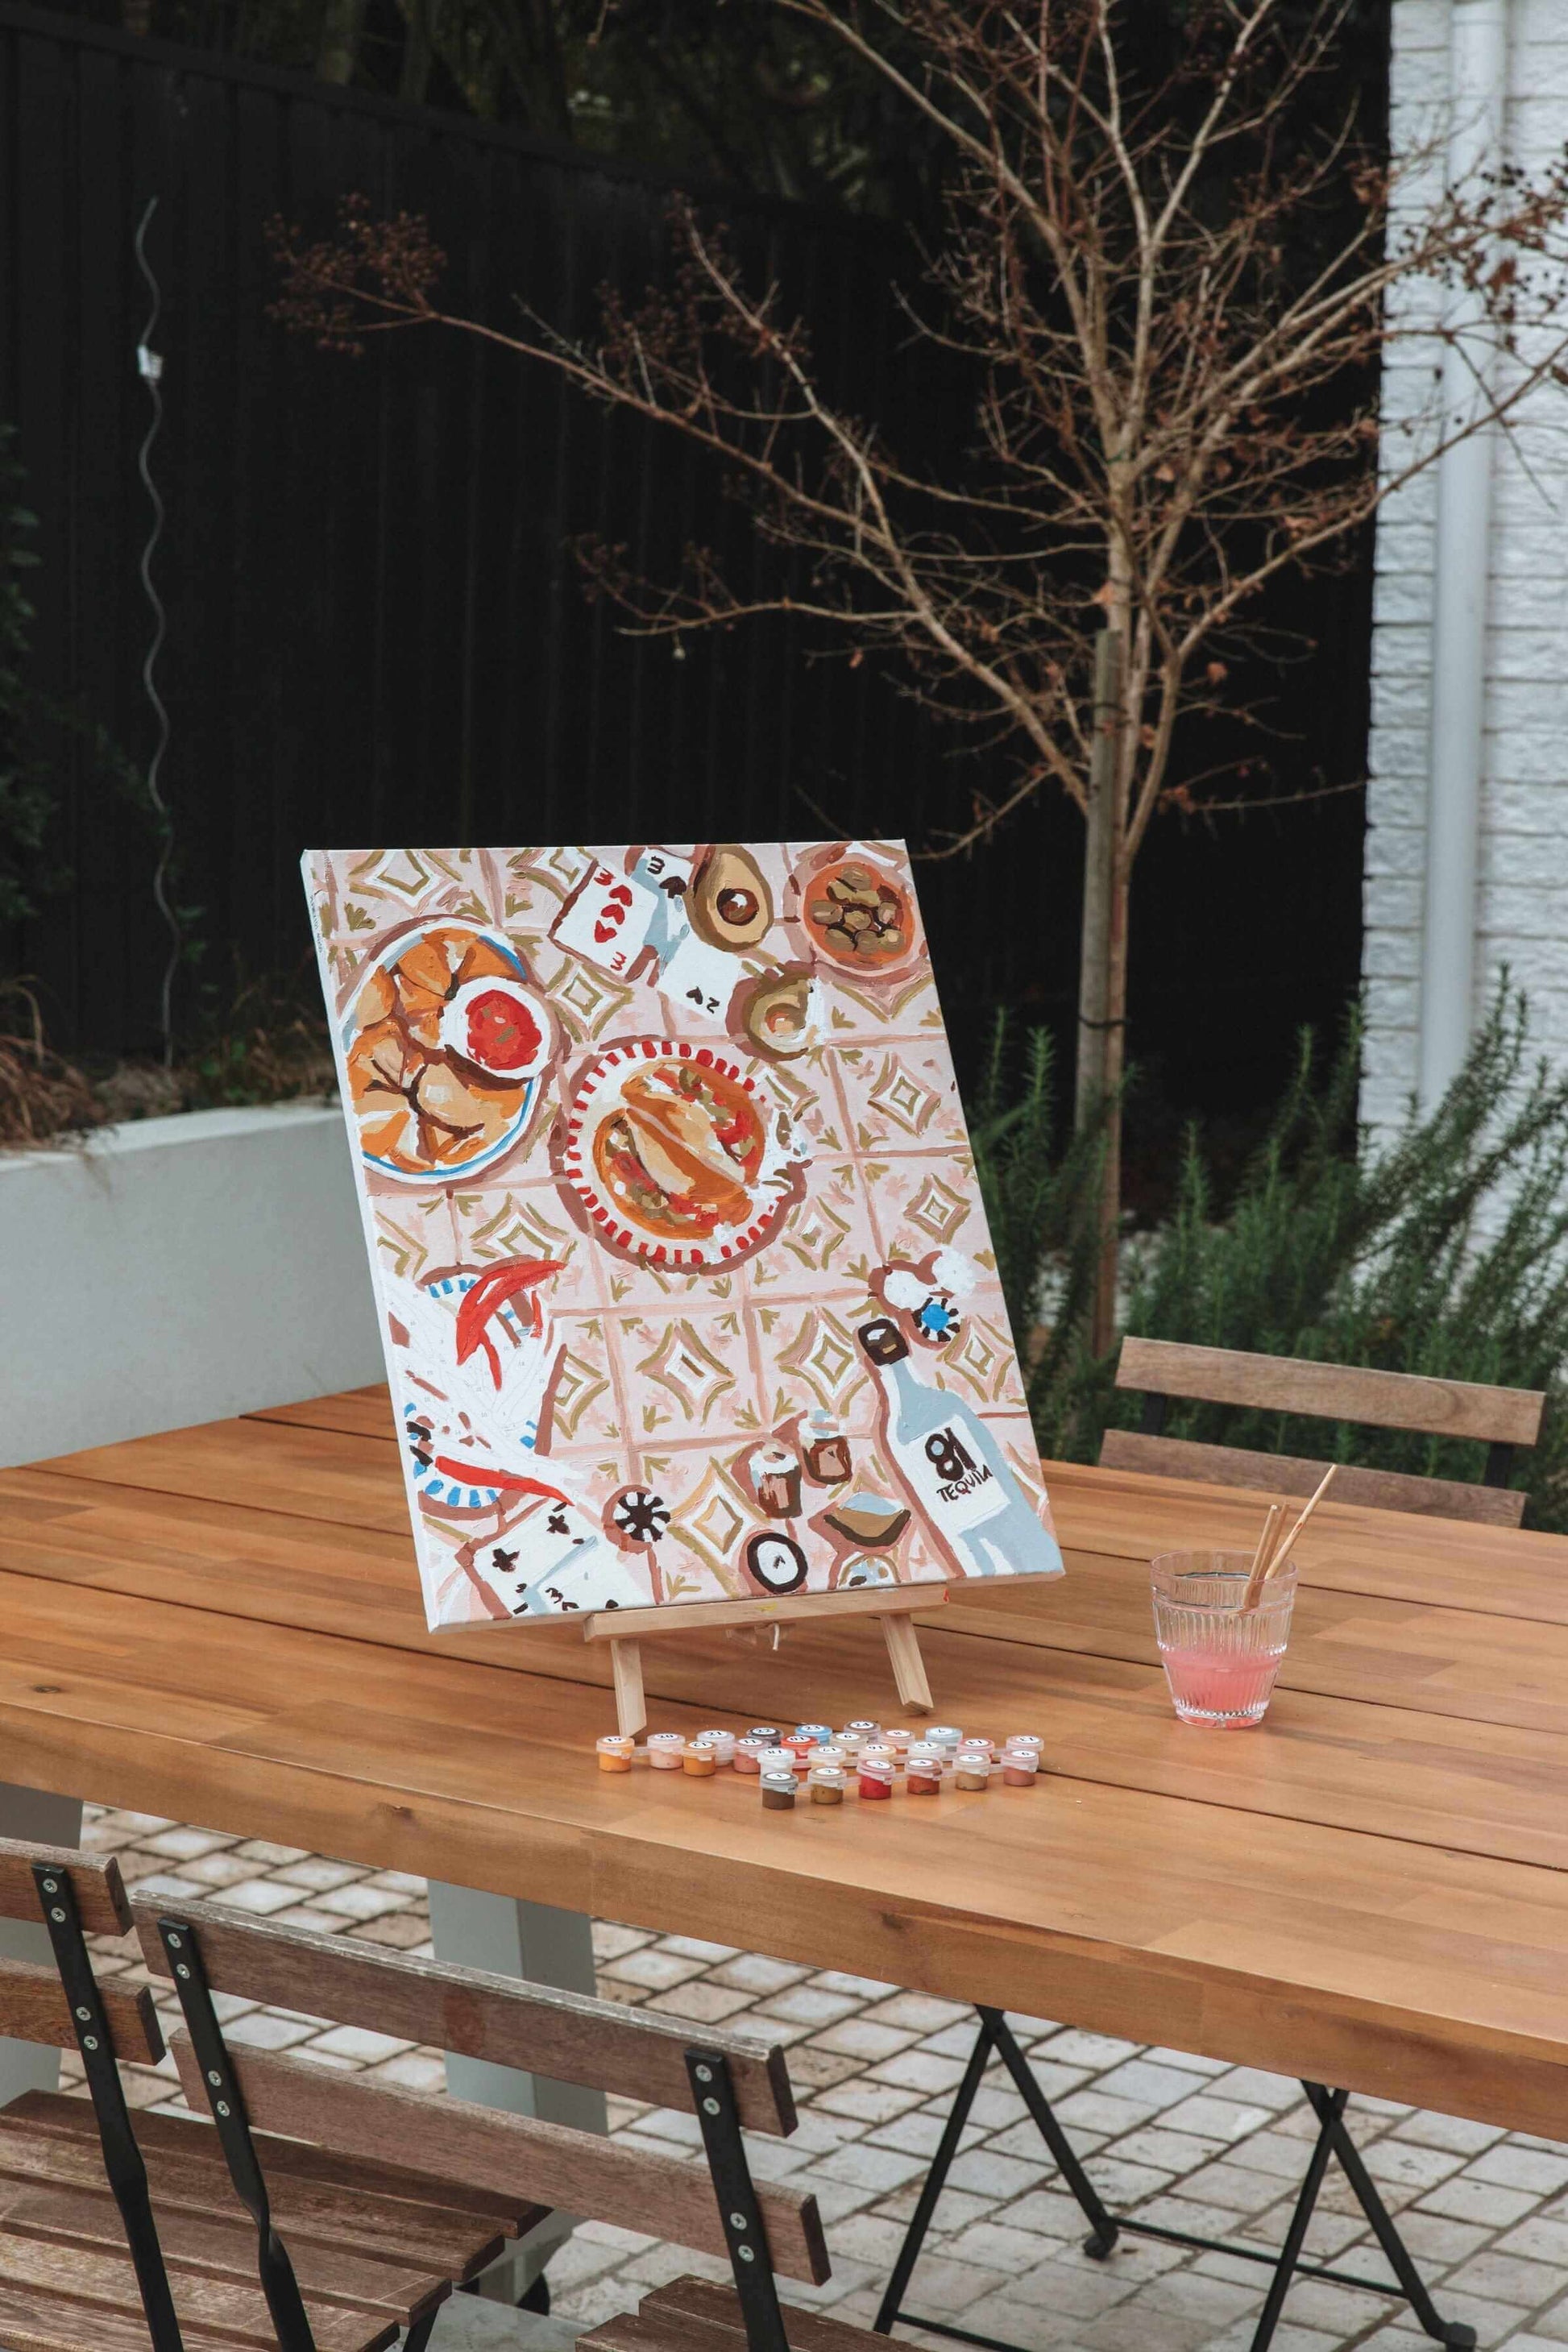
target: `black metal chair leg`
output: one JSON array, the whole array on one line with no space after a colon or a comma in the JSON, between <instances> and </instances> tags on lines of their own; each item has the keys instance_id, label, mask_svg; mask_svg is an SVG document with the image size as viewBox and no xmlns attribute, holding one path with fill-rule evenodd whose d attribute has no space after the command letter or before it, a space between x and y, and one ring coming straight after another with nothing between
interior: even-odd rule
<instances>
[{"instance_id":1,"label":"black metal chair leg","mask_svg":"<svg viewBox=\"0 0 1568 2352\"><path fill-rule=\"evenodd\" d=\"M979 2012L999 2053L1068 2186L1090 2225L1089 2236L1082 2242L1082 2251L1095 2260L1105 2260L1118 2242L1118 2225L1105 2207L1044 2095L1002 2011L982 2009Z\"/></svg>"},{"instance_id":2,"label":"black metal chair leg","mask_svg":"<svg viewBox=\"0 0 1568 2352\"><path fill-rule=\"evenodd\" d=\"M1329 2104L1327 2111L1318 2110L1321 2126L1287 2234L1276 2263L1266 2302L1253 2335L1251 2352L1266 2352L1274 2334L1299 2262L1331 2150L1334 2125L1341 2117L1348 2094L1341 2091L1324 2095Z\"/></svg>"},{"instance_id":3,"label":"black metal chair leg","mask_svg":"<svg viewBox=\"0 0 1568 2352\"><path fill-rule=\"evenodd\" d=\"M1470 2352L1477 2341L1476 2330L1465 2322L1445 2322L1438 2315L1423 2279L1360 2156L1341 2113L1331 2116L1331 2097L1323 2085L1303 2081L1302 2087L1329 2136L1332 2149L1420 2326L1429 2337L1450 2347L1452 2352Z\"/></svg>"},{"instance_id":4,"label":"black metal chair leg","mask_svg":"<svg viewBox=\"0 0 1568 2352\"><path fill-rule=\"evenodd\" d=\"M976 2094L987 2067L993 2039L992 2028L982 2011L982 2024L916 2207L897 2257L873 2326L875 2332L888 2335L902 2315L902 2299L920 2254Z\"/></svg>"},{"instance_id":5,"label":"black metal chair leg","mask_svg":"<svg viewBox=\"0 0 1568 2352\"><path fill-rule=\"evenodd\" d=\"M419 2318L411 2324L405 2334L400 2352L425 2352L440 2307L438 2303Z\"/></svg>"}]
</instances>

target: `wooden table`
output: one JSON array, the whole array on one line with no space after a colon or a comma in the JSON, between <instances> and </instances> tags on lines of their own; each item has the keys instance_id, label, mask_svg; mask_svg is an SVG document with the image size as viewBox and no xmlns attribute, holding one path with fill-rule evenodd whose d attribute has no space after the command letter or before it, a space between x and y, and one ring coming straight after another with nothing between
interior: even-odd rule
<instances>
[{"instance_id":1,"label":"wooden table","mask_svg":"<svg viewBox=\"0 0 1568 2352\"><path fill-rule=\"evenodd\" d=\"M373 1389L0 1474L0 1592L6 1618L0 1691L5 1778L650 1927L689 1933L1568 2138L1568 1540L1326 1505L1303 1544L1295 1637L1266 1727L1234 1738L1177 1726L1152 1652L1146 1559L1172 1545L1252 1542L1258 1499L1123 1473L1047 1465L1069 1572L1066 1583L984 1588L938 1613L921 1636L942 1715L984 1728L1038 1727L1051 1773L1036 1790L764 1817L752 1782L596 1774L590 1742L612 1719L605 1660L563 1629L425 1633L384 1393ZM655 1727L856 1716L889 1705L880 1641L865 1622L793 1630L776 1653L747 1635L697 1633L647 1645Z\"/></svg>"}]
</instances>

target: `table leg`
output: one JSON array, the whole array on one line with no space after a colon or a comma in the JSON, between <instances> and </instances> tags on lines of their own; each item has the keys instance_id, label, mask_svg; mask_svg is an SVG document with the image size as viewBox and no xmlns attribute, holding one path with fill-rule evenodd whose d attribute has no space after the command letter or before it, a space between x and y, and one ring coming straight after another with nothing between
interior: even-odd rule
<instances>
[{"instance_id":1,"label":"table leg","mask_svg":"<svg viewBox=\"0 0 1568 2352\"><path fill-rule=\"evenodd\" d=\"M72 1848L80 1845L82 1801L13 1784L0 1784L0 1836ZM0 2107L29 2089L58 2090L60 2052L49 2046L0 2037ZM44 1921L0 1918L0 1957L29 1961L52 1969L55 1961Z\"/></svg>"},{"instance_id":2,"label":"table leg","mask_svg":"<svg viewBox=\"0 0 1568 2352\"><path fill-rule=\"evenodd\" d=\"M438 1959L590 1993L595 1984L590 1920L583 1914L431 1881L429 1897L433 1941ZM450 2094L477 2103L601 2134L607 2128L605 2095L580 2085L562 2084L489 2062L448 2054L446 2063ZM480 2290L494 2299L513 2302L531 2285L552 2253L571 2231L574 2217L557 2213L485 2273Z\"/></svg>"}]
</instances>

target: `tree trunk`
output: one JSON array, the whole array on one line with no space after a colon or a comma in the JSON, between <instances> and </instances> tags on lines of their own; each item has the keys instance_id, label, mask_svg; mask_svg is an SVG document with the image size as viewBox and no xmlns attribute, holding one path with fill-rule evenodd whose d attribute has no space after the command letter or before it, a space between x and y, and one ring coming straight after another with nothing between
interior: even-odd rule
<instances>
[{"instance_id":1,"label":"tree trunk","mask_svg":"<svg viewBox=\"0 0 1568 2352\"><path fill-rule=\"evenodd\" d=\"M321 24L316 59L316 78L345 88L353 79L363 26L365 0L326 0Z\"/></svg>"},{"instance_id":2,"label":"tree trunk","mask_svg":"<svg viewBox=\"0 0 1568 2352\"><path fill-rule=\"evenodd\" d=\"M1120 631L1107 626L1097 639L1094 678L1095 728L1088 787L1074 1118L1080 1132L1104 1119L1100 1178L1091 1207L1096 1269L1089 1340L1096 1353L1105 1353L1114 1339L1120 1206L1121 1121L1119 1094L1124 1066L1128 873L1125 861L1121 764L1123 640Z\"/></svg>"},{"instance_id":3,"label":"tree trunk","mask_svg":"<svg viewBox=\"0 0 1568 2352\"><path fill-rule=\"evenodd\" d=\"M400 73L398 96L405 101L419 104L426 102L433 58L428 14L431 0L402 0L406 26L404 53Z\"/></svg>"},{"instance_id":4,"label":"tree trunk","mask_svg":"<svg viewBox=\"0 0 1568 2352\"><path fill-rule=\"evenodd\" d=\"M1122 1084L1125 1067L1128 923L1131 874L1122 842L1119 838L1110 896L1110 915L1105 995L1106 1021L1103 1073L1104 1123L1101 1170L1097 1205L1099 1241L1096 1282L1090 1328L1090 1343L1097 1356L1105 1354L1114 1343L1116 1334L1121 1195Z\"/></svg>"}]
</instances>

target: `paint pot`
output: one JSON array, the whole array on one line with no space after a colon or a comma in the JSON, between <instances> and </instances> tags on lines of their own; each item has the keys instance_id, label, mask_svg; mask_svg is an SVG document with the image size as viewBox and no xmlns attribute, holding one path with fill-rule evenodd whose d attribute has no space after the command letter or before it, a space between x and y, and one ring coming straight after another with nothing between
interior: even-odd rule
<instances>
[{"instance_id":1,"label":"paint pot","mask_svg":"<svg viewBox=\"0 0 1568 2352\"><path fill-rule=\"evenodd\" d=\"M758 1738L748 1737L737 1740L731 1766L737 1774L755 1777L760 1771L760 1759L772 1743Z\"/></svg>"},{"instance_id":2,"label":"paint pot","mask_svg":"<svg viewBox=\"0 0 1568 2352\"><path fill-rule=\"evenodd\" d=\"M725 1769L732 1765L738 1742L734 1734L723 1728L706 1729L698 1735L696 1744L710 1749L714 1756L716 1766L720 1769Z\"/></svg>"},{"instance_id":3,"label":"paint pot","mask_svg":"<svg viewBox=\"0 0 1568 2352\"><path fill-rule=\"evenodd\" d=\"M944 1725L929 1727L924 1735L926 1743L950 1752L954 1752L963 1740L963 1733L959 1727Z\"/></svg>"},{"instance_id":4,"label":"paint pot","mask_svg":"<svg viewBox=\"0 0 1568 2352\"><path fill-rule=\"evenodd\" d=\"M649 1733L647 1743L648 1762L653 1769L662 1770L681 1769L687 1741L682 1734L672 1732Z\"/></svg>"},{"instance_id":5,"label":"paint pot","mask_svg":"<svg viewBox=\"0 0 1568 2352\"><path fill-rule=\"evenodd\" d=\"M1022 1733L1015 1733L1007 1736L1004 1743L1004 1751L1030 1749L1037 1758L1043 1751L1044 1741L1039 1736Z\"/></svg>"},{"instance_id":6,"label":"paint pot","mask_svg":"<svg viewBox=\"0 0 1568 2352\"><path fill-rule=\"evenodd\" d=\"M816 1749L812 1763L813 1769L822 1767L841 1770L857 1759L850 1749L841 1743L830 1742Z\"/></svg>"},{"instance_id":7,"label":"paint pot","mask_svg":"<svg viewBox=\"0 0 1568 2352\"><path fill-rule=\"evenodd\" d=\"M796 1799L796 1782L792 1772L787 1774L763 1774L761 1780L763 1809L779 1811L794 1810Z\"/></svg>"},{"instance_id":8,"label":"paint pot","mask_svg":"<svg viewBox=\"0 0 1568 2352\"><path fill-rule=\"evenodd\" d=\"M791 1754L797 1772L804 1773L815 1759L817 1744L814 1738L796 1734L785 1736L780 1744L781 1748Z\"/></svg>"},{"instance_id":9,"label":"paint pot","mask_svg":"<svg viewBox=\"0 0 1568 2352\"><path fill-rule=\"evenodd\" d=\"M744 1736L749 1738L761 1740L769 1746L776 1746L782 1736L779 1727L757 1725L750 1727Z\"/></svg>"},{"instance_id":10,"label":"paint pot","mask_svg":"<svg viewBox=\"0 0 1568 2352\"><path fill-rule=\"evenodd\" d=\"M779 1777L786 1773L794 1774L797 1759L792 1750L773 1744L762 1749L758 1756L759 1772L763 1777Z\"/></svg>"},{"instance_id":11,"label":"paint pot","mask_svg":"<svg viewBox=\"0 0 1568 2352\"><path fill-rule=\"evenodd\" d=\"M619 1735L606 1735L599 1738L595 1743L598 1769L605 1772L626 1772L631 1770L636 1743L630 1737Z\"/></svg>"},{"instance_id":12,"label":"paint pot","mask_svg":"<svg viewBox=\"0 0 1568 2352\"><path fill-rule=\"evenodd\" d=\"M907 1792L910 1796L940 1794L944 1776L941 1751L922 1744L911 1747L906 1764L905 1783Z\"/></svg>"},{"instance_id":13,"label":"paint pot","mask_svg":"<svg viewBox=\"0 0 1568 2352\"><path fill-rule=\"evenodd\" d=\"M887 1765L890 1770L897 1771L900 1760L896 1749L885 1738L873 1742L867 1742L860 1750L859 1764L875 1763Z\"/></svg>"},{"instance_id":14,"label":"paint pot","mask_svg":"<svg viewBox=\"0 0 1568 2352\"><path fill-rule=\"evenodd\" d=\"M914 1742L914 1735L902 1727L895 1727L884 1730L880 1735L880 1744L891 1748L897 1761L901 1765Z\"/></svg>"},{"instance_id":15,"label":"paint pot","mask_svg":"<svg viewBox=\"0 0 1568 2352\"><path fill-rule=\"evenodd\" d=\"M845 1735L858 1735L862 1741L880 1737L882 1727L872 1719L856 1719L845 1725Z\"/></svg>"},{"instance_id":16,"label":"paint pot","mask_svg":"<svg viewBox=\"0 0 1568 2352\"><path fill-rule=\"evenodd\" d=\"M989 1753L970 1749L960 1751L955 1760L953 1770L954 1788L962 1791L983 1792L988 1788L993 1769Z\"/></svg>"},{"instance_id":17,"label":"paint pot","mask_svg":"<svg viewBox=\"0 0 1568 2352\"><path fill-rule=\"evenodd\" d=\"M828 1724L801 1723L795 1727L792 1738L805 1738L818 1746L827 1744L833 1738L832 1728Z\"/></svg>"},{"instance_id":18,"label":"paint pot","mask_svg":"<svg viewBox=\"0 0 1568 2352\"><path fill-rule=\"evenodd\" d=\"M714 1750L699 1740L693 1740L686 1745L681 1760L684 1772L690 1778L712 1778L717 1769L717 1758Z\"/></svg>"},{"instance_id":19,"label":"paint pot","mask_svg":"<svg viewBox=\"0 0 1568 2352\"><path fill-rule=\"evenodd\" d=\"M847 1776L842 1769L817 1765L808 1774L807 1784L811 1801L814 1805L835 1806L843 1804Z\"/></svg>"},{"instance_id":20,"label":"paint pot","mask_svg":"<svg viewBox=\"0 0 1568 2352\"><path fill-rule=\"evenodd\" d=\"M1004 1785L1013 1787L1034 1787L1038 1775L1038 1760L1028 1749L1010 1749L1005 1750L1001 1760L1001 1775Z\"/></svg>"},{"instance_id":21,"label":"paint pot","mask_svg":"<svg viewBox=\"0 0 1568 2352\"><path fill-rule=\"evenodd\" d=\"M891 1761L863 1756L858 1766L858 1790L861 1801L890 1800L894 1773Z\"/></svg>"}]
</instances>

